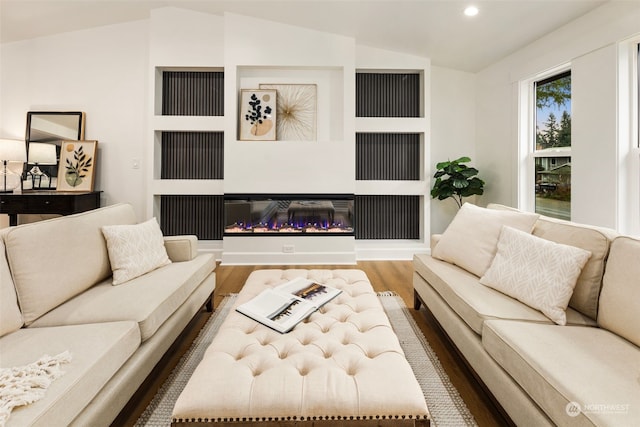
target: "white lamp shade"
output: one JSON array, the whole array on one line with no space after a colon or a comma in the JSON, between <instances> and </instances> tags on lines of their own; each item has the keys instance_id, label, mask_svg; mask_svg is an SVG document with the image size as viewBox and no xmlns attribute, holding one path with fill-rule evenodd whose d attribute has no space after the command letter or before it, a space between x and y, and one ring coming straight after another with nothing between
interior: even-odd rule
<instances>
[{"instance_id":1,"label":"white lamp shade","mask_svg":"<svg viewBox=\"0 0 640 427\"><path fill-rule=\"evenodd\" d=\"M42 143L30 143L29 146L28 159L28 163L32 164L45 165L53 165L57 164L56 147L54 144Z\"/></svg>"},{"instance_id":2,"label":"white lamp shade","mask_svg":"<svg viewBox=\"0 0 640 427\"><path fill-rule=\"evenodd\" d=\"M20 140L0 139L0 161L26 162L26 155L25 142Z\"/></svg>"}]
</instances>

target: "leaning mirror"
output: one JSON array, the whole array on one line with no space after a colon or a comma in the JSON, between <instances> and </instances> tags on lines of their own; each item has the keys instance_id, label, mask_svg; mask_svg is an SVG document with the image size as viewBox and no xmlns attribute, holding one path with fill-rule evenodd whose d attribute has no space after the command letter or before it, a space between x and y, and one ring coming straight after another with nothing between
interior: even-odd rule
<instances>
[{"instance_id":1,"label":"leaning mirror","mask_svg":"<svg viewBox=\"0 0 640 427\"><path fill-rule=\"evenodd\" d=\"M85 112L32 111L27 113L26 139L27 163L24 185L24 189L55 189L57 185L58 166L61 146L63 140L84 140Z\"/></svg>"}]
</instances>

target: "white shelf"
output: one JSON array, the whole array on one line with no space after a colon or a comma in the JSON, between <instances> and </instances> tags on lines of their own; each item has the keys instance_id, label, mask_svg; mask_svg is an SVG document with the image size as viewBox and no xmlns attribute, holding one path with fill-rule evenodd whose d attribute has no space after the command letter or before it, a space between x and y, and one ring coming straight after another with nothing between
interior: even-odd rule
<instances>
[{"instance_id":1,"label":"white shelf","mask_svg":"<svg viewBox=\"0 0 640 427\"><path fill-rule=\"evenodd\" d=\"M368 118L356 118L355 123L356 132L378 132L399 133L426 133L427 129L427 122L425 118Z\"/></svg>"},{"instance_id":2,"label":"white shelf","mask_svg":"<svg viewBox=\"0 0 640 427\"><path fill-rule=\"evenodd\" d=\"M157 115L152 118L152 127L156 132L161 131L193 131L224 132L224 116L157 116Z\"/></svg>"},{"instance_id":3,"label":"white shelf","mask_svg":"<svg viewBox=\"0 0 640 427\"><path fill-rule=\"evenodd\" d=\"M156 195L220 195L224 194L224 187L223 180L162 180L156 179L151 182L151 194Z\"/></svg>"},{"instance_id":4,"label":"white shelf","mask_svg":"<svg viewBox=\"0 0 640 427\"><path fill-rule=\"evenodd\" d=\"M364 181L358 180L356 183L356 189L355 194L360 195L423 195L428 194L429 190L428 182L424 181Z\"/></svg>"}]
</instances>

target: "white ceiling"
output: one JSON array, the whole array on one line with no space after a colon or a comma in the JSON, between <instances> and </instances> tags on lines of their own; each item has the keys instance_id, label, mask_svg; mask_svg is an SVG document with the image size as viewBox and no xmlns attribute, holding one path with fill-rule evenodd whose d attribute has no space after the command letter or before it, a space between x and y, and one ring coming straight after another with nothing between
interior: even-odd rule
<instances>
[{"instance_id":1,"label":"white ceiling","mask_svg":"<svg viewBox=\"0 0 640 427\"><path fill-rule=\"evenodd\" d=\"M110 0L0 0L0 42L5 43L60 33L148 18L151 9L167 6L175 6L202 12L221 15L226 11L353 37L357 43L431 58L433 64L475 73L557 28L602 5L606 1L584 0L386 0L290 0L286 1L246 0L225 1L217 0ZM473 19L463 15L463 8L472 3L478 6L480 13Z\"/></svg>"}]
</instances>

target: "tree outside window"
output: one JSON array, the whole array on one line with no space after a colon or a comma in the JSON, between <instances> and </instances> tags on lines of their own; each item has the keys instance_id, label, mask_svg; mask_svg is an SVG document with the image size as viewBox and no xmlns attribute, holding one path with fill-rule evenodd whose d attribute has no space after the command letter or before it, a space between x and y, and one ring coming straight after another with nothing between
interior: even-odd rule
<instances>
[{"instance_id":1,"label":"tree outside window","mask_svg":"<svg viewBox=\"0 0 640 427\"><path fill-rule=\"evenodd\" d=\"M535 212L544 215L568 220L571 216L571 75L569 71L535 82L536 110L536 129L534 154L535 160Z\"/></svg>"}]
</instances>

